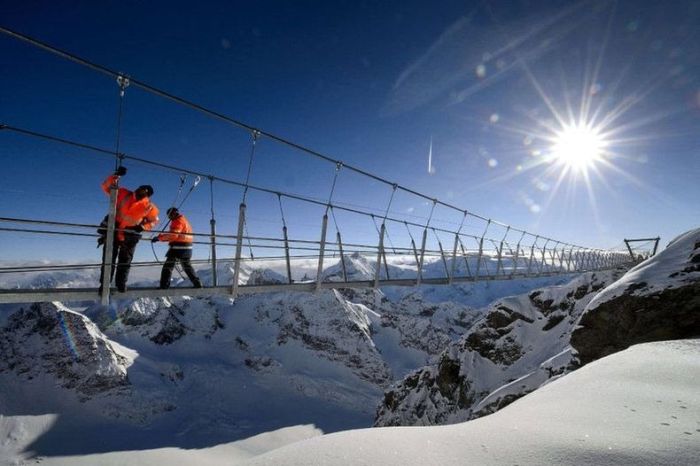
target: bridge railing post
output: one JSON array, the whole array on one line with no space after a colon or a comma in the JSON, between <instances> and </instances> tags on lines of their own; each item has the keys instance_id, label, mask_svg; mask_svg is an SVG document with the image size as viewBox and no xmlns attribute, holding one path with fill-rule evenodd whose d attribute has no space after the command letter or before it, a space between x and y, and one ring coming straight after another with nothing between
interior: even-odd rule
<instances>
[{"instance_id":1,"label":"bridge railing post","mask_svg":"<svg viewBox=\"0 0 700 466\"><path fill-rule=\"evenodd\" d=\"M237 232L234 268L233 281L231 289L231 294L235 297L237 297L238 293L241 264L241 257L243 241L245 221L246 207L246 203L241 203L239 206L239 212Z\"/></svg>"},{"instance_id":2,"label":"bridge railing post","mask_svg":"<svg viewBox=\"0 0 700 466\"><path fill-rule=\"evenodd\" d=\"M538 234L531 246L530 251L530 255L527 269L526 274L526 276L530 276L531 271L532 269L532 265L534 258L534 250L537 242L539 238Z\"/></svg>"},{"instance_id":3,"label":"bridge railing post","mask_svg":"<svg viewBox=\"0 0 700 466\"><path fill-rule=\"evenodd\" d=\"M420 286L422 279L422 271L424 260L425 251L427 236L427 225L423 232L421 246L420 255L419 253L418 273L416 285Z\"/></svg>"},{"instance_id":4,"label":"bridge railing post","mask_svg":"<svg viewBox=\"0 0 700 466\"><path fill-rule=\"evenodd\" d=\"M378 249L377 260L375 266L375 273L373 287L377 288L379 283L381 271L382 259L384 256L384 242L385 228L385 224L386 223L382 222L380 229L378 245Z\"/></svg>"},{"instance_id":5,"label":"bridge railing post","mask_svg":"<svg viewBox=\"0 0 700 466\"><path fill-rule=\"evenodd\" d=\"M211 230L210 235L210 243L212 263L211 267L212 277L212 285L216 287L218 285L217 270L216 240L216 221L213 217L210 220L210 226Z\"/></svg>"},{"instance_id":6,"label":"bridge railing post","mask_svg":"<svg viewBox=\"0 0 700 466\"><path fill-rule=\"evenodd\" d=\"M347 273L345 260L342 241L341 233L337 230L337 241L339 248L340 258L341 268L342 266L343 280L345 282L347 282Z\"/></svg>"},{"instance_id":7,"label":"bridge railing post","mask_svg":"<svg viewBox=\"0 0 700 466\"><path fill-rule=\"evenodd\" d=\"M541 251L541 259L539 264L538 265L538 275L540 275L543 273L546 262L546 256L547 246L551 239L547 239Z\"/></svg>"},{"instance_id":8,"label":"bridge railing post","mask_svg":"<svg viewBox=\"0 0 700 466\"><path fill-rule=\"evenodd\" d=\"M497 261L497 268L495 274L496 278L497 277L502 267L502 254L503 250L504 242L509 232L511 226L507 226L506 232L502 239L498 248ZM505 276L505 271L504 274Z\"/></svg>"},{"instance_id":9,"label":"bridge railing post","mask_svg":"<svg viewBox=\"0 0 700 466\"><path fill-rule=\"evenodd\" d=\"M290 252L288 236L288 229L285 224L283 227L283 237L284 241L285 259L286 267L288 283L290 284L293 282L291 268Z\"/></svg>"},{"instance_id":10,"label":"bridge railing post","mask_svg":"<svg viewBox=\"0 0 700 466\"><path fill-rule=\"evenodd\" d=\"M450 271L447 264L447 260L444 251L443 246L439 237L435 231L434 229L433 231L435 234L440 252L442 261L446 272L446 278L448 279L448 283L452 282L451 281L450 276Z\"/></svg>"},{"instance_id":11,"label":"bridge railing post","mask_svg":"<svg viewBox=\"0 0 700 466\"><path fill-rule=\"evenodd\" d=\"M513 270L511 274L511 279L517 272L519 259L521 247L521 243L526 233L523 231L517 243L514 258Z\"/></svg>"},{"instance_id":12,"label":"bridge railing post","mask_svg":"<svg viewBox=\"0 0 700 466\"><path fill-rule=\"evenodd\" d=\"M481 264L482 260L483 252L483 243L491 222L491 219L488 219L485 229L478 243L478 247L479 247L478 251L477 264L475 275L476 279L478 279L480 275Z\"/></svg>"},{"instance_id":13,"label":"bridge railing post","mask_svg":"<svg viewBox=\"0 0 700 466\"><path fill-rule=\"evenodd\" d=\"M457 251L459 240L459 233L456 233L455 236L452 255L451 260L451 269L448 278L448 284L453 285L454 278L456 271L456 264L457 260L456 259Z\"/></svg>"},{"instance_id":14,"label":"bridge railing post","mask_svg":"<svg viewBox=\"0 0 700 466\"><path fill-rule=\"evenodd\" d=\"M465 249L464 245L461 240L462 239L459 239L459 243L461 252L465 262L465 265L467 273L467 277L474 279L474 277L472 274L471 269L469 264L469 260L467 251Z\"/></svg>"},{"instance_id":15,"label":"bridge railing post","mask_svg":"<svg viewBox=\"0 0 700 466\"><path fill-rule=\"evenodd\" d=\"M320 290L323 279L323 267L326 237L328 218L327 212L323 218L320 245L319 254L319 258L317 270L316 285L316 291Z\"/></svg>"},{"instance_id":16,"label":"bridge railing post","mask_svg":"<svg viewBox=\"0 0 700 466\"><path fill-rule=\"evenodd\" d=\"M211 269L212 275L212 284L214 287L218 286L217 269L216 232L216 223L214 209L214 190L213 186L214 180L214 176L209 176L210 186L210 210L211 214L210 223L210 228L211 232L210 237L210 243L212 263Z\"/></svg>"},{"instance_id":17,"label":"bridge railing post","mask_svg":"<svg viewBox=\"0 0 700 466\"><path fill-rule=\"evenodd\" d=\"M118 187L116 180L110 187L110 192L108 218L107 228L105 240L103 247L102 274L100 297L100 301L102 305L109 305L110 299L110 288L113 264L113 250L115 246L114 241L115 236L116 210Z\"/></svg>"}]
</instances>

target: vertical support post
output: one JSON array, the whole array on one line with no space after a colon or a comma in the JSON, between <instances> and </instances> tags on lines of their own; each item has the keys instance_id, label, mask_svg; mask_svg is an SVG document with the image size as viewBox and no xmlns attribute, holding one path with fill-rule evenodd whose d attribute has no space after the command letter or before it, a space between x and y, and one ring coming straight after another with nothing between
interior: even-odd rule
<instances>
[{"instance_id":1,"label":"vertical support post","mask_svg":"<svg viewBox=\"0 0 700 466\"><path fill-rule=\"evenodd\" d=\"M573 245L569 250L569 251L567 259L567 272L571 272L572 259L573 251Z\"/></svg>"},{"instance_id":2,"label":"vertical support post","mask_svg":"<svg viewBox=\"0 0 700 466\"><path fill-rule=\"evenodd\" d=\"M436 236L441 256L446 273L448 280L449 283L450 279L450 271L448 268L447 262L443 247L439 238L435 232L435 230L433 230Z\"/></svg>"},{"instance_id":3,"label":"vertical support post","mask_svg":"<svg viewBox=\"0 0 700 466\"><path fill-rule=\"evenodd\" d=\"M517 272L518 264L519 257L521 248L521 243L526 233L523 231L520 237L516 246L516 250L514 255L513 264L513 270L510 275L511 279L515 274Z\"/></svg>"},{"instance_id":4,"label":"vertical support post","mask_svg":"<svg viewBox=\"0 0 700 466\"><path fill-rule=\"evenodd\" d=\"M425 249L427 237L427 225L423 232L422 240L422 244L419 258L418 269L418 273L416 285L419 286L422 280L422 270L424 258Z\"/></svg>"},{"instance_id":5,"label":"vertical support post","mask_svg":"<svg viewBox=\"0 0 700 466\"><path fill-rule=\"evenodd\" d=\"M343 274L343 278L344 282L347 282L347 274L345 261L342 241L341 234L338 230L337 232L337 241L339 248L340 256L340 260Z\"/></svg>"},{"instance_id":6,"label":"vertical support post","mask_svg":"<svg viewBox=\"0 0 700 466\"><path fill-rule=\"evenodd\" d=\"M475 275L477 280L480 275L481 262L482 258L483 250L483 242L484 238L482 236L478 244L479 244L477 260L477 265Z\"/></svg>"},{"instance_id":7,"label":"vertical support post","mask_svg":"<svg viewBox=\"0 0 700 466\"><path fill-rule=\"evenodd\" d=\"M213 176L209 176L210 184L210 200L211 220L210 218L211 235L210 239L211 245L212 269L212 286L218 286L217 267L216 244L216 222L214 212L214 198L213 183L214 179Z\"/></svg>"},{"instance_id":8,"label":"vertical support post","mask_svg":"<svg viewBox=\"0 0 700 466\"><path fill-rule=\"evenodd\" d=\"M506 230L506 232L500 243L498 250L497 261L497 267L495 275L497 277L499 273L499 271L502 267L502 255L504 243L510 229L509 225ZM505 276L505 272L504 270L504 274Z\"/></svg>"},{"instance_id":9,"label":"vertical support post","mask_svg":"<svg viewBox=\"0 0 700 466\"><path fill-rule=\"evenodd\" d=\"M534 252L535 246L539 237L540 236L536 236L534 241L531 246L530 256L526 273L526 276L529 276L532 268L532 264L534 257Z\"/></svg>"},{"instance_id":10,"label":"vertical support post","mask_svg":"<svg viewBox=\"0 0 700 466\"><path fill-rule=\"evenodd\" d=\"M324 257L325 248L328 217L327 213L323 216L322 229L320 244L319 259L317 273L316 291L320 290L323 277L322 277Z\"/></svg>"},{"instance_id":11,"label":"vertical support post","mask_svg":"<svg viewBox=\"0 0 700 466\"><path fill-rule=\"evenodd\" d=\"M575 269L578 273L582 271L582 261L581 259L582 253L580 249L577 249L575 256L575 265L576 265Z\"/></svg>"},{"instance_id":12,"label":"vertical support post","mask_svg":"<svg viewBox=\"0 0 700 466\"><path fill-rule=\"evenodd\" d=\"M628 250L632 261L634 262L635 259L634 254L629 243L629 240L625 239L624 238L624 242Z\"/></svg>"},{"instance_id":13,"label":"vertical support post","mask_svg":"<svg viewBox=\"0 0 700 466\"><path fill-rule=\"evenodd\" d=\"M103 252L101 290L100 301L102 305L109 305L110 297L110 288L113 263L112 263L114 243L116 216L116 207L118 187L115 181L110 187L110 192L108 218L108 223Z\"/></svg>"},{"instance_id":14,"label":"vertical support post","mask_svg":"<svg viewBox=\"0 0 700 466\"><path fill-rule=\"evenodd\" d=\"M658 246L660 239L660 237L656 237L658 238L655 238L655 242L653 250L651 256L655 256L657 252Z\"/></svg>"},{"instance_id":15,"label":"vertical support post","mask_svg":"<svg viewBox=\"0 0 700 466\"><path fill-rule=\"evenodd\" d=\"M377 259L375 267L375 274L373 287L377 289L380 278L382 259L384 256L384 244L385 224L383 221L380 228Z\"/></svg>"},{"instance_id":16,"label":"vertical support post","mask_svg":"<svg viewBox=\"0 0 700 466\"><path fill-rule=\"evenodd\" d=\"M565 260L566 262L565 253L565 249L566 248L562 247L559 253L559 263L560 269L563 273L565 269ZM566 269L567 271L569 270L567 269Z\"/></svg>"},{"instance_id":17,"label":"vertical support post","mask_svg":"<svg viewBox=\"0 0 700 466\"><path fill-rule=\"evenodd\" d=\"M459 233L456 233L453 247L453 251L451 261L451 270L448 276L448 284L452 285L454 278L456 270L456 257L459 240Z\"/></svg>"},{"instance_id":18,"label":"vertical support post","mask_svg":"<svg viewBox=\"0 0 700 466\"><path fill-rule=\"evenodd\" d=\"M467 276L471 278L474 278L471 273L471 272L468 260L468 256L463 244L459 239L460 248L464 259L467 272Z\"/></svg>"},{"instance_id":19,"label":"vertical support post","mask_svg":"<svg viewBox=\"0 0 700 466\"><path fill-rule=\"evenodd\" d=\"M239 285L239 281L241 261L241 255L242 249L245 221L246 203L241 203L239 207L239 213L236 244L235 257L233 281L231 292L234 297L237 297Z\"/></svg>"},{"instance_id":20,"label":"vertical support post","mask_svg":"<svg viewBox=\"0 0 700 466\"><path fill-rule=\"evenodd\" d=\"M216 220L213 218L210 219L211 232L210 236L212 264L212 286L218 286L217 269L216 243Z\"/></svg>"},{"instance_id":21,"label":"vertical support post","mask_svg":"<svg viewBox=\"0 0 700 466\"><path fill-rule=\"evenodd\" d=\"M552 240L548 239L547 240L542 248L541 261L541 262L538 267L538 275L541 275L544 269L544 268L546 261L546 252L548 243Z\"/></svg>"},{"instance_id":22,"label":"vertical support post","mask_svg":"<svg viewBox=\"0 0 700 466\"><path fill-rule=\"evenodd\" d=\"M286 225L283 228L283 233L285 253L286 268L287 272L288 283L290 284L293 282L291 270L291 265L289 247L288 235L288 231Z\"/></svg>"},{"instance_id":23,"label":"vertical support post","mask_svg":"<svg viewBox=\"0 0 700 466\"><path fill-rule=\"evenodd\" d=\"M415 242L412 237L411 240L411 245L417 267L420 261L418 253ZM421 272L420 268L418 268L417 273L418 271L417 276L419 276ZM420 284L420 281L418 281L417 284Z\"/></svg>"},{"instance_id":24,"label":"vertical support post","mask_svg":"<svg viewBox=\"0 0 700 466\"><path fill-rule=\"evenodd\" d=\"M483 252L483 242L490 225L492 219L488 219L485 229L479 241L479 249L477 261L477 266L475 275L475 279L479 280L478 279L480 275L480 271Z\"/></svg>"},{"instance_id":25,"label":"vertical support post","mask_svg":"<svg viewBox=\"0 0 700 466\"><path fill-rule=\"evenodd\" d=\"M557 255L557 248L560 243L557 241L552 251L550 251L550 258L552 262L550 267L554 267L557 263L558 256ZM557 272L560 272L559 268L561 267L557 266Z\"/></svg>"}]
</instances>

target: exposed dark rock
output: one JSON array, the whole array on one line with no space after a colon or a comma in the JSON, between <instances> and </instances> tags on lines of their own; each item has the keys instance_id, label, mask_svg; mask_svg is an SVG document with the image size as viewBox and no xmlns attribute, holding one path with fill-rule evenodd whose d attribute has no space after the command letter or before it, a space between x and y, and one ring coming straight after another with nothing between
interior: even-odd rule
<instances>
[{"instance_id":1,"label":"exposed dark rock","mask_svg":"<svg viewBox=\"0 0 700 466\"><path fill-rule=\"evenodd\" d=\"M585 313L579 322L580 326L572 334L571 343L578 353L579 360L584 364L624 349L634 344L654 341L678 339L700 336L700 281L680 288L668 289L642 296L626 294L612 299ZM630 286L627 290L641 288L641 283Z\"/></svg>"},{"instance_id":2,"label":"exposed dark rock","mask_svg":"<svg viewBox=\"0 0 700 466\"><path fill-rule=\"evenodd\" d=\"M578 300L583 298L589 291L588 285L586 284L587 285L582 285L576 289L573 295L574 299Z\"/></svg>"},{"instance_id":3,"label":"exposed dark rock","mask_svg":"<svg viewBox=\"0 0 700 466\"><path fill-rule=\"evenodd\" d=\"M162 327L158 333L150 338L150 340L159 345L164 345L171 344L183 337L186 333L186 328L181 322L171 315L164 322Z\"/></svg>"},{"instance_id":4,"label":"exposed dark rock","mask_svg":"<svg viewBox=\"0 0 700 466\"><path fill-rule=\"evenodd\" d=\"M507 406L522 397L531 392L529 391L525 391L515 394L509 394L504 396L489 404L473 414L471 418L477 418L485 416L493 413Z\"/></svg>"},{"instance_id":5,"label":"exposed dark rock","mask_svg":"<svg viewBox=\"0 0 700 466\"><path fill-rule=\"evenodd\" d=\"M460 375L460 366L459 362L446 357L442 357L438 366L438 372L436 380L437 386L440 392L443 396L447 396L451 395L463 379Z\"/></svg>"},{"instance_id":6,"label":"exposed dark rock","mask_svg":"<svg viewBox=\"0 0 700 466\"><path fill-rule=\"evenodd\" d=\"M552 314L549 318L547 323L543 328L543 330L547 331L553 328L561 322L565 317L565 315L559 314Z\"/></svg>"}]
</instances>

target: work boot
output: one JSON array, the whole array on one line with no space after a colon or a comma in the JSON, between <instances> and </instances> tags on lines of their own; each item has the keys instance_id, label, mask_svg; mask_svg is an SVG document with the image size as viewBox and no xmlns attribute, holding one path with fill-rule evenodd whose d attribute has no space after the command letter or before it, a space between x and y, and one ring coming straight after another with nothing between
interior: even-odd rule
<instances>
[{"instance_id":1,"label":"work boot","mask_svg":"<svg viewBox=\"0 0 700 466\"><path fill-rule=\"evenodd\" d=\"M195 278L197 279L192 280L194 289L195 288L201 288L203 287L200 279L199 278Z\"/></svg>"}]
</instances>

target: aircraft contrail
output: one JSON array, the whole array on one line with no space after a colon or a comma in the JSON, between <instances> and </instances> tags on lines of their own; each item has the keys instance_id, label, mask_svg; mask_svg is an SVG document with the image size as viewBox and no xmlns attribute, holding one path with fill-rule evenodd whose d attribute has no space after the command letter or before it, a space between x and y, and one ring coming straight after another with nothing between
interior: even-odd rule
<instances>
[{"instance_id":1,"label":"aircraft contrail","mask_svg":"<svg viewBox=\"0 0 700 466\"><path fill-rule=\"evenodd\" d=\"M435 170L432 163L432 159L433 145L432 137L431 135L430 142L429 152L428 163L428 174L432 174L431 175L435 173Z\"/></svg>"}]
</instances>

